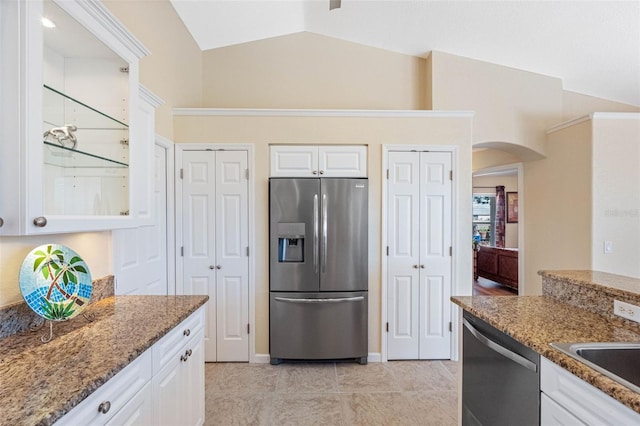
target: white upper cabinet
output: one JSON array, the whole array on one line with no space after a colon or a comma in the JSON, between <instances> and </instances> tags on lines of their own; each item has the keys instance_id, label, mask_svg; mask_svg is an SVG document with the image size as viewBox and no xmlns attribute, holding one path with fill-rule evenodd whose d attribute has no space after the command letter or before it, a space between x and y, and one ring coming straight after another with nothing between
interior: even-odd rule
<instances>
[{"instance_id":1,"label":"white upper cabinet","mask_svg":"<svg viewBox=\"0 0 640 426\"><path fill-rule=\"evenodd\" d=\"M367 177L366 163L367 159L367 147L363 145L324 145L320 146L312 145L271 145L271 177Z\"/></svg>"},{"instance_id":2,"label":"white upper cabinet","mask_svg":"<svg viewBox=\"0 0 640 426\"><path fill-rule=\"evenodd\" d=\"M92 0L1 1L0 8L0 217L2 221L0 235L25 235L88 231L131 227L149 223L152 219L151 193L154 128L154 108L159 105L158 99L139 86L138 60L149 53L100 2Z\"/></svg>"}]
</instances>

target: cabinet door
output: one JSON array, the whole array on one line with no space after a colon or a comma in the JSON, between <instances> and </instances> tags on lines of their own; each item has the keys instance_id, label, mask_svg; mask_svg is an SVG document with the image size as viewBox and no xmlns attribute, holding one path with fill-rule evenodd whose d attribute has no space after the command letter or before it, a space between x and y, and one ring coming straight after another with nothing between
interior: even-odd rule
<instances>
[{"instance_id":1,"label":"cabinet door","mask_svg":"<svg viewBox=\"0 0 640 426\"><path fill-rule=\"evenodd\" d=\"M186 411L184 415L184 425L196 426L204 424L205 406L205 385L204 381L205 373L204 368L205 364L205 352L203 336L203 332L199 331L188 346L189 354L188 360L184 363L183 380L182 387L187 396L187 400L185 405Z\"/></svg>"},{"instance_id":2,"label":"cabinet door","mask_svg":"<svg viewBox=\"0 0 640 426\"><path fill-rule=\"evenodd\" d=\"M318 149L318 173L323 177L367 177L366 159L367 151L366 146L320 146Z\"/></svg>"},{"instance_id":3,"label":"cabinet door","mask_svg":"<svg viewBox=\"0 0 640 426\"><path fill-rule=\"evenodd\" d=\"M171 359L159 373L154 374L152 381L153 407L153 424L171 426L184 424L184 413L188 403L187 396L183 387L183 372L181 356L185 356L183 352L180 352Z\"/></svg>"},{"instance_id":4,"label":"cabinet door","mask_svg":"<svg viewBox=\"0 0 640 426\"><path fill-rule=\"evenodd\" d=\"M4 221L0 234L19 235L88 231L132 227L151 221L150 186L150 160L153 143L153 106L141 103L138 82L138 59L148 53L101 4L73 0L61 2L0 2L2 21L0 39L8 41L1 48L2 102L3 112L0 116L1 139L15 141L0 157L0 198L0 216ZM41 16L48 16L65 23L56 29L59 45L49 40L50 33L42 30ZM91 46L88 50L86 44L91 40ZM119 68L128 69L126 74Z\"/></svg>"},{"instance_id":5,"label":"cabinet door","mask_svg":"<svg viewBox=\"0 0 640 426\"><path fill-rule=\"evenodd\" d=\"M153 425L153 417L152 390L151 383L149 382L132 398L131 398L123 408L115 414L107 424L107 426Z\"/></svg>"},{"instance_id":6,"label":"cabinet door","mask_svg":"<svg viewBox=\"0 0 640 426\"><path fill-rule=\"evenodd\" d=\"M275 177L313 177L318 175L318 146L301 145L299 146L271 146L271 171L270 176Z\"/></svg>"},{"instance_id":7,"label":"cabinet door","mask_svg":"<svg viewBox=\"0 0 640 426\"><path fill-rule=\"evenodd\" d=\"M393 152L389 154L388 231L388 241L389 249L388 264L387 315L389 331L387 339L388 359L418 359L419 327L419 220L419 188L420 166L418 153L406 152Z\"/></svg>"},{"instance_id":8,"label":"cabinet door","mask_svg":"<svg viewBox=\"0 0 640 426\"><path fill-rule=\"evenodd\" d=\"M582 426L586 424L579 420L568 411L548 397L543 393L541 393L540 418L540 425L547 425L570 426Z\"/></svg>"},{"instance_id":9,"label":"cabinet door","mask_svg":"<svg viewBox=\"0 0 640 426\"><path fill-rule=\"evenodd\" d=\"M451 320L450 306L451 286L451 256L449 250L451 246L452 230L452 182L450 178L451 166L451 152L420 152L420 259L419 263L420 267L420 359L446 359L450 358L451 332L448 325Z\"/></svg>"}]
</instances>

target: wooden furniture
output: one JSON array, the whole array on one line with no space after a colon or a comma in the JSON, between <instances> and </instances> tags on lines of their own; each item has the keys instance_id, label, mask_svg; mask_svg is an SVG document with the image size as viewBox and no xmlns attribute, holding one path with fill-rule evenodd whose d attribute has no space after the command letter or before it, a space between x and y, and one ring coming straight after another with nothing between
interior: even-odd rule
<instances>
[{"instance_id":1,"label":"wooden furniture","mask_svg":"<svg viewBox=\"0 0 640 426\"><path fill-rule=\"evenodd\" d=\"M518 288L518 249L499 248L484 246L480 246L480 250L477 253L477 275L481 277L489 279L517 290Z\"/></svg>"}]
</instances>

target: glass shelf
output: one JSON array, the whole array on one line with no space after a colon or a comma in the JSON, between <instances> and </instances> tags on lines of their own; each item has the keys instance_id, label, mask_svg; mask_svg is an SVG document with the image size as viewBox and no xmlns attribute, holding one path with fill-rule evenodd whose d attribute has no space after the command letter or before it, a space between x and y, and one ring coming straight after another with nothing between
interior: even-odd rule
<instances>
[{"instance_id":1,"label":"glass shelf","mask_svg":"<svg viewBox=\"0 0 640 426\"><path fill-rule=\"evenodd\" d=\"M74 124L80 129L96 129L125 130L129 128L127 124L105 113L59 91L49 86L44 85L44 121L54 126L60 126L68 123Z\"/></svg>"},{"instance_id":2,"label":"glass shelf","mask_svg":"<svg viewBox=\"0 0 640 426\"><path fill-rule=\"evenodd\" d=\"M79 150L64 147L55 143L44 141L45 147L45 163L51 165L67 168L128 168L128 164Z\"/></svg>"},{"instance_id":3,"label":"glass shelf","mask_svg":"<svg viewBox=\"0 0 640 426\"><path fill-rule=\"evenodd\" d=\"M78 143L74 147L67 139L65 146L60 143L51 135L44 138L44 160L45 164L66 168L110 168L127 168L129 159L128 138L129 133L127 124L101 111L44 84L43 93L43 133L53 128L69 125L75 125L77 129L74 133Z\"/></svg>"}]
</instances>

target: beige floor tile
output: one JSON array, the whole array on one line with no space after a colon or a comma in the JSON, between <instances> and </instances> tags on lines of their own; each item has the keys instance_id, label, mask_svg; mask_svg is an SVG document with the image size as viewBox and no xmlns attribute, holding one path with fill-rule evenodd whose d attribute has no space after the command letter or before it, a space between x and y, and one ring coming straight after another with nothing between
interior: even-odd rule
<instances>
[{"instance_id":1,"label":"beige floor tile","mask_svg":"<svg viewBox=\"0 0 640 426\"><path fill-rule=\"evenodd\" d=\"M400 425L404 426L419 425L416 417L412 413L412 408L403 392L385 392L383 393L354 393L344 395L345 415L346 425L362 426L385 425L385 426Z\"/></svg>"},{"instance_id":2,"label":"beige floor tile","mask_svg":"<svg viewBox=\"0 0 640 426\"><path fill-rule=\"evenodd\" d=\"M399 387L405 391L451 390L455 390L457 385L455 379L452 375L440 361L394 361L387 364L388 368L396 380Z\"/></svg>"},{"instance_id":3,"label":"beige floor tile","mask_svg":"<svg viewBox=\"0 0 640 426\"><path fill-rule=\"evenodd\" d=\"M430 391L428 392L406 392L405 395L411 408L411 412L418 424L425 425L448 425L455 426L457 423L457 391Z\"/></svg>"},{"instance_id":4,"label":"beige floor tile","mask_svg":"<svg viewBox=\"0 0 640 426\"><path fill-rule=\"evenodd\" d=\"M440 361L447 370L456 378L461 372L461 363L457 361L450 361L442 360L444 361Z\"/></svg>"},{"instance_id":5,"label":"beige floor tile","mask_svg":"<svg viewBox=\"0 0 640 426\"><path fill-rule=\"evenodd\" d=\"M211 380L207 379L207 392L231 394L246 394L264 392L275 392L276 383L278 372L276 367L269 365L261 365L243 363L239 364L227 363L219 372L213 369L215 377Z\"/></svg>"},{"instance_id":6,"label":"beige floor tile","mask_svg":"<svg viewBox=\"0 0 640 426\"><path fill-rule=\"evenodd\" d=\"M272 404L273 395L265 393L241 394L230 394L208 393L205 402L205 426L239 426L268 425L270 412Z\"/></svg>"},{"instance_id":7,"label":"beige floor tile","mask_svg":"<svg viewBox=\"0 0 640 426\"><path fill-rule=\"evenodd\" d=\"M276 392L282 393L337 392L338 387L335 363L311 363L309 364L303 364L281 365L277 367L279 373L276 386Z\"/></svg>"},{"instance_id":8,"label":"beige floor tile","mask_svg":"<svg viewBox=\"0 0 640 426\"><path fill-rule=\"evenodd\" d=\"M344 424L344 416L342 403L340 395L335 393L301 394L275 394L271 412L270 425L286 426L287 425L297 426L318 425L340 425Z\"/></svg>"},{"instance_id":9,"label":"beige floor tile","mask_svg":"<svg viewBox=\"0 0 640 426\"><path fill-rule=\"evenodd\" d=\"M379 363L373 363L364 365L345 363L336 364L339 392L384 392L399 391L400 389L396 379L387 368L385 364Z\"/></svg>"}]
</instances>

